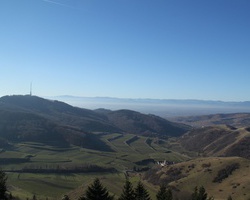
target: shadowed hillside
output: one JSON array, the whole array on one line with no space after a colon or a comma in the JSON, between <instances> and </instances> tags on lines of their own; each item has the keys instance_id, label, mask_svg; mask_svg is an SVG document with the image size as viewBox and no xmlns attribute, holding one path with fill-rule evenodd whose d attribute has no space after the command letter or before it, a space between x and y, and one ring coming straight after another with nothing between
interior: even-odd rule
<instances>
[{"instance_id":1,"label":"shadowed hillside","mask_svg":"<svg viewBox=\"0 0 250 200\"><path fill-rule=\"evenodd\" d=\"M86 148L94 149L104 151L114 151L107 145L101 140L96 135L82 131L78 129L68 126L63 126L41 116L32 113L20 112L4 111L0 110L0 137L3 138L0 143L1 147L6 146L7 141L12 142L24 142L28 141L39 142L55 146L68 146L72 144Z\"/></svg>"},{"instance_id":2,"label":"shadowed hillside","mask_svg":"<svg viewBox=\"0 0 250 200\"><path fill-rule=\"evenodd\" d=\"M114 151L97 135L92 133L98 132L113 133L126 133L143 134L163 136L178 136L184 133L188 130L188 127L170 122L162 118L150 115L145 115L132 111L117 111L101 112L84 109L71 106L62 102L43 99L39 97L26 95L24 96L16 95L18 96L7 96L0 98L0 136L5 140L2 140L2 146L10 141L11 142L22 142L29 141L46 143L50 145L63 146L71 144L87 148L103 151Z\"/></svg>"},{"instance_id":3,"label":"shadowed hillside","mask_svg":"<svg viewBox=\"0 0 250 200\"><path fill-rule=\"evenodd\" d=\"M14 96L5 96L0 99L0 109L16 111L21 111L30 112L44 117L65 125L75 126L85 131L118 131L120 130L113 126L109 123L104 115L101 115L91 110L74 107L62 102L49 100L44 99L39 97L26 95L27 96L16 95Z\"/></svg>"},{"instance_id":4,"label":"shadowed hillside","mask_svg":"<svg viewBox=\"0 0 250 200\"><path fill-rule=\"evenodd\" d=\"M119 111L107 112L109 111L103 112L112 123L125 132L128 132L143 135L153 136L157 135L164 136L171 136L175 137L184 134L188 129L189 131L190 127L183 124L174 123L154 115L149 115L141 114L141 113L129 110L117 110Z\"/></svg>"},{"instance_id":5,"label":"shadowed hillside","mask_svg":"<svg viewBox=\"0 0 250 200\"><path fill-rule=\"evenodd\" d=\"M62 102L49 100L44 99L39 97L26 95L27 96L23 96L18 95L14 96L7 96L0 98L0 110L10 111L15 112L23 112L35 114L64 126L69 126L74 127L82 131L93 132L118 132L140 134L154 134L168 136L177 136L181 135L187 131L190 128L181 124L175 123L170 122L162 118L151 115L146 115L136 112L127 110L115 111L104 111L106 112L95 111L74 107Z\"/></svg>"}]
</instances>

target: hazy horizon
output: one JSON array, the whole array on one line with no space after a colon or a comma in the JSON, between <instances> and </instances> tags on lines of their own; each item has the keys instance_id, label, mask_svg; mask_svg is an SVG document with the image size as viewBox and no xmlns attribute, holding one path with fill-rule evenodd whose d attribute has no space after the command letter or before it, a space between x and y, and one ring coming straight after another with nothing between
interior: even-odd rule
<instances>
[{"instance_id":1,"label":"hazy horizon","mask_svg":"<svg viewBox=\"0 0 250 200\"><path fill-rule=\"evenodd\" d=\"M43 98L50 98L48 99L55 98L56 101L56 98L91 98L89 99L94 98L100 99L104 98L109 99L115 99L137 100L154 100L165 101L163 100L172 101L206 101L217 102L234 103L234 102L239 103L250 102L250 99L242 100L232 100L228 101L219 99L208 99L182 98L151 98L147 97L143 98L139 97L126 97L108 96L79 96L64 94L60 95L40 95L32 93L31 97L32 96L35 96ZM6 96L7 96L30 95L29 91L26 91L28 92L23 94L19 93L7 94L3 94L0 98Z\"/></svg>"},{"instance_id":2,"label":"hazy horizon","mask_svg":"<svg viewBox=\"0 0 250 200\"><path fill-rule=\"evenodd\" d=\"M158 115L162 117L169 117L199 115L203 115L225 113L237 113L250 112L250 101L242 102L231 102L204 100L194 100L188 99L184 100L172 99L142 99L124 98L102 97L77 97L66 95L62 96L51 96L43 97L49 99L62 101L71 105L83 108L91 109L93 110L102 108L106 109L115 110L126 109L133 110L147 114L153 114Z\"/></svg>"},{"instance_id":3,"label":"hazy horizon","mask_svg":"<svg viewBox=\"0 0 250 200\"><path fill-rule=\"evenodd\" d=\"M132 110L147 114L152 114L168 118L183 116L207 115L214 114L244 113L250 113L250 101L226 101L210 100L188 99L161 99L139 98L127 98L105 97L84 97L68 95L61 95L59 96L36 96L38 97L50 100L57 100L68 104L74 106L81 108L94 110L98 109L119 110L125 109ZM1 96L30 96L30 94L22 95L15 94L13 95L7 95Z\"/></svg>"}]
</instances>

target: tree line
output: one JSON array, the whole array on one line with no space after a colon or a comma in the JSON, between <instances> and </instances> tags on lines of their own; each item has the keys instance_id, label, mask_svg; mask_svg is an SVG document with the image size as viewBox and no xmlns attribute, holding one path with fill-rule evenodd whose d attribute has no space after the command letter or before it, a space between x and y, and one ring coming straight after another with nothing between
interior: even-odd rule
<instances>
[{"instance_id":1,"label":"tree line","mask_svg":"<svg viewBox=\"0 0 250 200\"><path fill-rule=\"evenodd\" d=\"M127 178L122 191L122 192L117 200L151 200L150 196L147 190L141 181L140 180L135 188L134 188L130 181ZM96 178L92 184L88 186L87 190L86 190L84 195L79 198L78 200L115 200L114 196L112 196L106 188L102 184L98 178ZM214 198L212 197L208 197L208 195L205 189L202 185L201 187L195 187L193 192L190 197L186 197L186 198L181 200L214 200ZM156 199L159 200L174 200L173 194L171 189L166 187L166 185L161 185L156 195ZM66 195L61 199L64 200L70 200L70 198ZM232 196L229 196L227 200L232 200ZM182 199L177 199L180 200Z\"/></svg>"},{"instance_id":2,"label":"tree line","mask_svg":"<svg viewBox=\"0 0 250 200\"><path fill-rule=\"evenodd\" d=\"M122 192L117 200L151 200L150 196L147 190L140 180L134 189L133 184L127 179L126 179ZM111 195L109 191L103 185L99 179L96 177L92 184L88 186L85 192L82 196L77 199L79 200L115 200L114 195ZM7 191L7 177L6 173L0 170L0 200L17 200L19 199L14 197ZM209 197L205 189L202 185L201 187L195 187L195 188L191 196L184 199L177 199L180 200L214 200L214 197ZM173 194L171 189L166 187L166 185L161 185L156 195L156 200L174 200ZM61 200L70 200L69 195L64 195ZM38 200L34 194L31 200ZM227 200L233 200L230 195Z\"/></svg>"}]
</instances>

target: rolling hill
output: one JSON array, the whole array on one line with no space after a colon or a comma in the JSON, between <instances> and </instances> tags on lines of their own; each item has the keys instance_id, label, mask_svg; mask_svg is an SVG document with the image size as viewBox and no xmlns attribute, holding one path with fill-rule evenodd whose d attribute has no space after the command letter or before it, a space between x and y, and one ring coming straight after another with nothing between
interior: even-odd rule
<instances>
[{"instance_id":1,"label":"rolling hill","mask_svg":"<svg viewBox=\"0 0 250 200\"><path fill-rule=\"evenodd\" d=\"M0 148L6 146L7 141L16 143L23 142L38 142L50 145L57 146L68 146L71 144L91 149L94 149L104 151L114 151L95 135L81 130L74 127L59 124L51 120L36 114L27 112L20 112L4 111L0 110L0 136L5 142L0 144Z\"/></svg>"},{"instance_id":2,"label":"rolling hill","mask_svg":"<svg viewBox=\"0 0 250 200\"><path fill-rule=\"evenodd\" d=\"M180 144L186 149L192 151L198 152L205 156L239 156L250 159L250 128L235 128L231 126L219 125L221 126L212 126L195 129L183 135L179 140Z\"/></svg>"},{"instance_id":3,"label":"rolling hill","mask_svg":"<svg viewBox=\"0 0 250 200\"><path fill-rule=\"evenodd\" d=\"M174 137L179 136L183 134L188 130L190 129L190 127L186 125L178 123L174 123L154 115L149 115L141 114L141 113L129 110L120 110L116 111L104 112L110 122L121 130L125 132L127 132L142 135L151 136L155 136L159 135L164 136L170 136Z\"/></svg>"},{"instance_id":4,"label":"rolling hill","mask_svg":"<svg viewBox=\"0 0 250 200\"><path fill-rule=\"evenodd\" d=\"M26 95L27 96L16 95L12 96L5 96L0 99L0 137L13 141L24 141L47 142L61 144L73 144L86 147L95 146L101 148L102 144L107 149L108 147L98 139L98 135L92 134L97 132L114 133L132 133L140 135L147 134L153 134L159 136L178 136L188 131L190 127L179 124L170 122L162 118L150 115L146 115L136 112L127 110L125 111L115 111L103 112L85 109L74 107L62 102L43 99L39 97Z\"/></svg>"}]
</instances>

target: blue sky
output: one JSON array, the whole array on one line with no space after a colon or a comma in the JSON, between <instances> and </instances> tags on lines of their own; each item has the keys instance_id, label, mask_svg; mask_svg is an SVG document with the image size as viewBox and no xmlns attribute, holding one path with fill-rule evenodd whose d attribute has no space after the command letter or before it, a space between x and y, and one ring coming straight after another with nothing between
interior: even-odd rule
<instances>
[{"instance_id":1,"label":"blue sky","mask_svg":"<svg viewBox=\"0 0 250 200\"><path fill-rule=\"evenodd\" d=\"M0 96L16 94L29 94L29 85L32 80L34 95L43 96L71 95L78 96L104 96L126 98L194 99L233 101L250 101L250 0L244 0L85 0L0 0Z\"/></svg>"}]
</instances>

